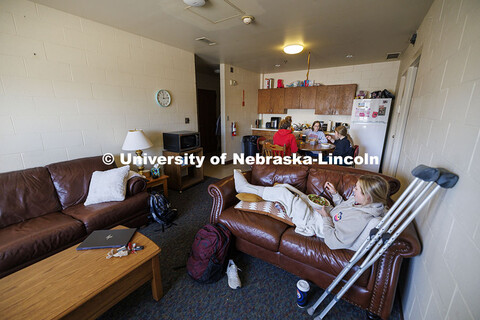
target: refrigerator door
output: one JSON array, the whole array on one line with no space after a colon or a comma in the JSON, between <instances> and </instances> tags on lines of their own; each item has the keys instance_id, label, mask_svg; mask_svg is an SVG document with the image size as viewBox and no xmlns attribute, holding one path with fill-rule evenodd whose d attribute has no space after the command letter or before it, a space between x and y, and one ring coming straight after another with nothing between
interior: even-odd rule
<instances>
[{"instance_id":1,"label":"refrigerator door","mask_svg":"<svg viewBox=\"0 0 480 320\"><path fill-rule=\"evenodd\" d=\"M391 99L358 99L354 101L352 110L351 127L349 132L355 144L359 145L359 156L363 157L366 162L365 156L369 159L371 156L375 157L378 161L374 163L357 165L354 167L375 172L379 172L383 152L388 121L391 103Z\"/></svg>"},{"instance_id":2,"label":"refrigerator door","mask_svg":"<svg viewBox=\"0 0 480 320\"><path fill-rule=\"evenodd\" d=\"M359 164L354 166L357 168L374 172L379 172L384 145L386 130L386 124L382 123L364 123L352 122L350 130L350 134L355 144L359 146L359 156L364 157L364 162L368 160L369 164ZM370 161L372 156L378 161Z\"/></svg>"}]
</instances>

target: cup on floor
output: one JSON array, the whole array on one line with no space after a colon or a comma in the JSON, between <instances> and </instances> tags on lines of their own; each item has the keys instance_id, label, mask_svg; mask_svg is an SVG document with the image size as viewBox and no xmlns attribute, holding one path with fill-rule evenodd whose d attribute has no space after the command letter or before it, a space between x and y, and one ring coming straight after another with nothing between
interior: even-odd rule
<instances>
[{"instance_id":1,"label":"cup on floor","mask_svg":"<svg viewBox=\"0 0 480 320\"><path fill-rule=\"evenodd\" d=\"M303 280L299 280L297 283L297 304L300 308L304 308L307 304L307 298L308 292L310 289L309 283L307 281Z\"/></svg>"}]
</instances>

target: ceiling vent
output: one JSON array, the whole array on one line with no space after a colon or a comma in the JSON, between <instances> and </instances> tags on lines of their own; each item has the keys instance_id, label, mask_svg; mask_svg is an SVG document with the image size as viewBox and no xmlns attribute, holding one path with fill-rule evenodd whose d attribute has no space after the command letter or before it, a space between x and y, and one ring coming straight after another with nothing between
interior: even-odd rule
<instances>
[{"instance_id":1,"label":"ceiling vent","mask_svg":"<svg viewBox=\"0 0 480 320\"><path fill-rule=\"evenodd\" d=\"M387 55L386 60L397 59L398 59L398 58L400 54L400 52L396 52L398 53L387 53Z\"/></svg>"},{"instance_id":2,"label":"ceiling vent","mask_svg":"<svg viewBox=\"0 0 480 320\"><path fill-rule=\"evenodd\" d=\"M214 42L209 39L205 37L201 37L194 39L197 41L203 42L209 45L210 46L216 45L216 42Z\"/></svg>"}]
</instances>

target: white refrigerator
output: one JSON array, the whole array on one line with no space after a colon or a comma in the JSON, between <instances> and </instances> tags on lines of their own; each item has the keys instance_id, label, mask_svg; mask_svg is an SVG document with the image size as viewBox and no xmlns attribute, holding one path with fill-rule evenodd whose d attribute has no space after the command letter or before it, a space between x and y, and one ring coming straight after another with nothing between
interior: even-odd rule
<instances>
[{"instance_id":1,"label":"white refrigerator","mask_svg":"<svg viewBox=\"0 0 480 320\"><path fill-rule=\"evenodd\" d=\"M392 99L386 98L384 99L355 99L353 103L351 121L350 134L355 144L359 146L359 156L364 157L367 153L369 158L373 156L378 158L378 163L360 164L356 164L355 167L360 169L367 170L374 172L379 172L383 154Z\"/></svg>"}]
</instances>

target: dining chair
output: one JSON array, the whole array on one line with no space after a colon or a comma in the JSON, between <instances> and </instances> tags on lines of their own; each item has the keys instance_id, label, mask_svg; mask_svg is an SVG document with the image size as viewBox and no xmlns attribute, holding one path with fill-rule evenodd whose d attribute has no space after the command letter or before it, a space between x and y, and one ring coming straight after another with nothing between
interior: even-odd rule
<instances>
[{"instance_id":1,"label":"dining chair","mask_svg":"<svg viewBox=\"0 0 480 320\"><path fill-rule=\"evenodd\" d=\"M358 145L354 145L353 147L354 151L353 157L354 157L355 160L355 157L359 155L359 147ZM352 167L355 167L355 163L353 161Z\"/></svg>"},{"instance_id":2,"label":"dining chair","mask_svg":"<svg viewBox=\"0 0 480 320\"><path fill-rule=\"evenodd\" d=\"M284 156L286 152L286 147L285 145L281 146L273 144L272 144L269 142L265 142L264 145L264 155L267 156Z\"/></svg>"}]
</instances>

